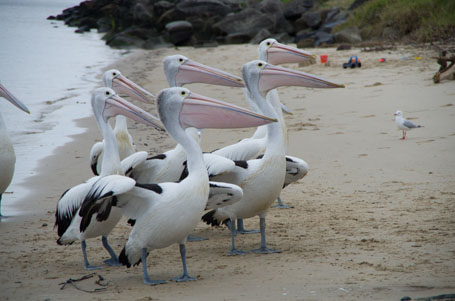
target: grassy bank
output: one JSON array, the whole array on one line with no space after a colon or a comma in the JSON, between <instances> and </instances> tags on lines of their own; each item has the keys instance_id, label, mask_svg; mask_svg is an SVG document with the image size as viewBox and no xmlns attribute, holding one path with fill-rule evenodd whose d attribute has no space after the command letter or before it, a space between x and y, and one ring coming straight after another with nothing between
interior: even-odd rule
<instances>
[{"instance_id":1,"label":"grassy bank","mask_svg":"<svg viewBox=\"0 0 455 301\"><path fill-rule=\"evenodd\" d=\"M380 39L385 37L385 31L401 39L407 39L422 42L452 38L455 36L455 0L372 0L362 5L356 9L346 23L342 25L339 29L351 26L356 26L360 29L362 37L367 40L372 39Z\"/></svg>"}]
</instances>

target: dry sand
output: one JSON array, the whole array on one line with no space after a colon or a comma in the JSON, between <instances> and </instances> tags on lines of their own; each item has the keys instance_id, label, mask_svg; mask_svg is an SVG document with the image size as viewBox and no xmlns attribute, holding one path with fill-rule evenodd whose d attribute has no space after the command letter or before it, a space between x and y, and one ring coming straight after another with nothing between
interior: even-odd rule
<instances>
[{"instance_id":1,"label":"dry sand","mask_svg":"<svg viewBox=\"0 0 455 301\"><path fill-rule=\"evenodd\" d=\"M153 287L142 284L142 266L127 269L107 267L97 271L108 284L105 290L95 293L82 292L69 285L62 290L59 284L69 278L77 278L90 273L83 269L81 249L78 243L65 247L56 245L57 234L53 227L56 201L65 190L91 177L88 161L90 146L101 138L94 121L91 117L79 121L80 126L87 128L87 132L74 137L74 141L57 150L54 155L42 161L37 176L28 179L26 185L31 192L27 199L17 200L18 207L28 214L0 223L0 299L6 300L339 300L371 299L376 300L398 300L405 295L414 298L455 292L455 81L447 81L434 85L431 78L438 67L431 57L437 55L435 50L409 47L379 52L362 52L358 49L340 52L333 49L312 49L313 54L328 53L329 65L314 64L300 69L346 85L346 89L331 89L279 88L280 96L284 103L294 110L294 115L287 117L290 141L288 153L305 159L310 165L310 173L298 183L287 187L282 194L283 201L295 207L287 210L271 209L268 215L267 234L270 247L282 249L282 254L235 256L226 256L230 243L230 233L224 228L211 228L201 222L195 231L210 240L187 244L189 273L199 279L195 282L167 284ZM256 45L238 45L213 48L182 48L135 52L114 66L132 79L155 93L167 85L160 64L165 55L181 53L197 61L240 75L240 65L257 57ZM149 259L149 272L154 279L170 279L182 272L178 247L174 246L151 252ZM157 154L174 146L174 142L165 135L140 125L130 124L138 149ZM204 131L203 150L211 150L249 136L253 130ZM195 85L187 86L198 93L246 106L241 89ZM409 138L402 142L393 120L393 113L399 108L407 118L425 127L407 133ZM88 255L92 264L101 264L108 256L101 245L100 239L90 239L88 243ZM109 238L115 250L120 251L128 236L129 226L123 220ZM238 247L247 250L258 246L260 237L256 235L241 235L237 240ZM341 64L352 54L358 54L364 66L360 69L342 69ZM89 289L99 288L96 277L76 283L80 288ZM258 228L258 218L246 220L246 228ZM384 64L377 61L382 57L387 59ZM4 197L14 198L13 194Z\"/></svg>"}]
</instances>

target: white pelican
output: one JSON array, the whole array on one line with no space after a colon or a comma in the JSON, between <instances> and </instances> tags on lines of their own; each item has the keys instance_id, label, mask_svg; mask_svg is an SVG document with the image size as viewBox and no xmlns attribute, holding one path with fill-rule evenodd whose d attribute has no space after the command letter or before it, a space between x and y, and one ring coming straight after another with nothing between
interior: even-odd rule
<instances>
[{"instance_id":1,"label":"white pelican","mask_svg":"<svg viewBox=\"0 0 455 301\"><path fill-rule=\"evenodd\" d=\"M128 267L139 264L142 260L144 283L153 285L165 283L167 281L150 279L147 269L147 258L148 252L154 249L163 248L175 243L179 244L183 267L183 275L173 279L177 281L185 281L196 280L188 275L186 264L186 254L185 243L187 235L195 228L205 209L223 206L223 197L216 197L219 188L223 191L235 189L241 191L237 186L233 185L223 187L224 183L212 183L213 189L209 189L209 181L199 144L184 129L189 127L200 128L232 128L256 126L276 121L272 119L233 105L192 93L184 88L169 88L161 91L156 99L160 118L170 136L184 148L187 156L188 176L179 183L171 182L155 184L136 184L135 188L122 195L118 195L115 200L109 197L111 188L101 189L92 188L82 206L84 212L90 212L91 208L104 207L109 207L106 202L124 209L124 214L136 220L127 242L119 257L120 262ZM208 204L209 195L214 200L213 204Z\"/></svg>"},{"instance_id":2,"label":"white pelican","mask_svg":"<svg viewBox=\"0 0 455 301\"><path fill-rule=\"evenodd\" d=\"M103 75L103 80L105 87L111 88L119 94L127 95L138 101L149 103L147 96L154 99L154 95L149 92L122 75L120 71L115 69L107 70ZM132 138L128 131L126 118L122 115L117 115L115 118L115 123L114 132L116 137L119 150L120 159L122 160L137 151ZM102 155L104 147L103 142L98 142L93 145L90 154L90 163L92 171L95 175L99 175L101 169Z\"/></svg>"},{"instance_id":3,"label":"white pelican","mask_svg":"<svg viewBox=\"0 0 455 301\"><path fill-rule=\"evenodd\" d=\"M404 119L402 112L399 110L394 114L395 118L395 122L399 130L402 130L403 135L402 136L401 140L405 140L407 131L409 131L415 128L419 128L423 126L419 125L417 125L412 122L408 120Z\"/></svg>"},{"instance_id":4,"label":"white pelican","mask_svg":"<svg viewBox=\"0 0 455 301\"><path fill-rule=\"evenodd\" d=\"M16 158L13 146L11 141L7 133L7 129L0 111L0 165L1 169L0 174L0 218L5 217L1 213L1 205L2 195L11 182L14 173ZM0 83L0 97L4 98L23 111L30 114L30 112L26 106L12 94L2 85Z\"/></svg>"},{"instance_id":5,"label":"white pelican","mask_svg":"<svg viewBox=\"0 0 455 301\"><path fill-rule=\"evenodd\" d=\"M92 94L91 105L98 125L104 139L104 152L102 168L99 176L92 177L86 182L67 190L58 201L55 215L59 238L56 242L61 245L70 244L77 240L81 241L85 269L90 270L100 268L89 264L86 252L86 239L101 236L103 245L112 258L104 262L109 265L119 265L117 256L107 241L107 236L122 216L121 209L113 207L98 207L85 214L85 219L82 220L81 205L91 189L100 190L108 187L112 190L109 195L115 199L115 195L125 192L134 186L134 180L124 180L128 177L122 177L129 169L146 159L147 153L141 152L132 155L121 162L118 151L117 141L108 120L111 117L121 114L142 123L160 128L157 123L158 119L121 98L111 88L98 88ZM108 175L117 175L109 182L103 181Z\"/></svg>"},{"instance_id":6,"label":"white pelican","mask_svg":"<svg viewBox=\"0 0 455 301\"><path fill-rule=\"evenodd\" d=\"M235 172L222 173L210 178L216 181L218 180L239 185L243 190L244 194L242 200L232 205L211 211L204 215L202 219L207 223L213 225L219 225L226 222L231 230L232 245L230 255L245 254L245 252L235 249L235 218L248 218L259 215L260 219L261 243L260 248L252 251L259 253L272 253L280 251L267 248L265 233L265 217L270 206L280 193L285 179L285 152L284 137L280 122L267 125L266 149L263 158L243 161L243 163L235 162ZM245 64L242 69L244 79L249 95L263 113L276 118L280 105L277 98L264 98L265 94L271 90L281 86L306 86L326 88L344 87L306 73L271 65L263 61L256 60Z\"/></svg>"},{"instance_id":7,"label":"white pelican","mask_svg":"<svg viewBox=\"0 0 455 301\"><path fill-rule=\"evenodd\" d=\"M191 60L182 55L172 55L164 58L163 62L164 72L167 80L170 87L180 87L185 84L196 83L202 83L225 86L238 87L244 87L243 80L240 78L215 68L204 65ZM164 153L148 158L146 162L134 169L131 176L138 182L154 183L178 181L184 168L183 164L186 159L185 151L182 146L177 144L175 148ZM198 130L189 128L185 131L195 139L200 139Z\"/></svg>"}]
</instances>

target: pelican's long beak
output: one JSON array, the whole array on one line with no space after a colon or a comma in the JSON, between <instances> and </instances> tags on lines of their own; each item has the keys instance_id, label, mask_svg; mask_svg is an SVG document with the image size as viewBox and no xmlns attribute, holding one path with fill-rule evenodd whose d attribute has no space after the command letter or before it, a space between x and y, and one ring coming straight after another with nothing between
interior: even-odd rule
<instances>
[{"instance_id":1,"label":"pelican's long beak","mask_svg":"<svg viewBox=\"0 0 455 301\"><path fill-rule=\"evenodd\" d=\"M260 73L259 86L260 91L263 93L275 88L283 86L299 86L317 88L344 88L344 85L336 84L328 81L320 77L310 74L278 66L267 64L264 68Z\"/></svg>"},{"instance_id":2,"label":"pelican's long beak","mask_svg":"<svg viewBox=\"0 0 455 301\"><path fill-rule=\"evenodd\" d=\"M204 83L216 85L236 87L245 87L242 79L238 77L228 73L215 68L211 67L189 60L188 59L185 63L180 66L176 77L176 81L179 86L186 84L193 83Z\"/></svg>"},{"instance_id":3,"label":"pelican's long beak","mask_svg":"<svg viewBox=\"0 0 455 301\"><path fill-rule=\"evenodd\" d=\"M103 113L103 117L105 121L109 118L120 114L124 116L137 121L146 125L152 126L159 130L164 130L160 122L160 119L152 115L140 108L130 103L116 94L106 100L106 104Z\"/></svg>"},{"instance_id":4,"label":"pelican's long beak","mask_svg":"<svg viewBox=\"0 0 455 301\"><path fill-rule=\"evenodd\" d=\"M0 83L0 96L5 98L6 99L18 108L29 114L30 114L30 112L26 105L24 104L11 93L2 85Z\"/></svg>"},{"instance_id":5,"label":"pelican's long beak","mask_svg":"<svg viewBox=\"0 0 455 301\"><path fill-rule=\"evenodd\" d=\"M316 56L308 52L289 46L276 42L267 49L267 62L274 65L289 63L297 63L316 59Z\"/></svg>"},{"instance_id":6,"label":"pelican's long beak","mask_svg":"<svg viewBox=\"0 0 455 301\"><path fill-rule=\"evenodd\" d=\"M255 127L277 121L276 119L264 116L238 106L214 99L199 95L191 92L184 100L180 115L180 122L185 127L194 127L199 129L208 128L234 128Z\"/></svg>"},{"instance_id":7,"label":"pelican's long beak","mask_svg":"<svg viewBox=\"0 0 455 301\"><path fill-rule=\"evenodd\" d=\"M139 101L146 103L150 103L150 97L154 102L155 96L151 93L130 80L126 77L122 75L119 75L112 80L112 88L119 94L125 94Z\"/></svg>"}]
</instances>

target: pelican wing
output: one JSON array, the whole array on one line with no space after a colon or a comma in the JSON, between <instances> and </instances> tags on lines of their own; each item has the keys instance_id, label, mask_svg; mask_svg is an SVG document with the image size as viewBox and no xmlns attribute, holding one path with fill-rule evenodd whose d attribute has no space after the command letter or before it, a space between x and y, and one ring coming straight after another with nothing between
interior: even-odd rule
<instances>
[{"instance_id":1,"label":"pelican wing","mask_svg":"<svg viewBox=\"0 0 455 301\"><path fill-rule=\"evenodd\" d=\"M87 194L90 190L94 182L98 181L98 176L93 177L86 182L73 187L64 192L61 197L58 201L55 216L55 227L57 227L58 235L61 236L63 235L70 225L73 218L79 209Z\"/></svg>"},{"instance_id":2,"label":"pelican wing","mask_svg":"<svg viewBox=\"0 0 455 301\"><path fill-rule=\"evenodd\" d=\"M236 143L222 148L214 151L211 153L233 160L249 160L255 158L260 154L265 152L265 144L266 140L265 138L257 139L247 138L249 139L244 139Z\"/></svg>"},{"instance_id":3,"label":"pelican wing","mask_svg":"<svg viewBox=\"0 0 455 301\"><path fill-rule=\"evenodd\" d=\"M241 200L243 196L243 190L238 186L233 184L220 182L216 182L210 181L210 189L208 201L205 210L215 209L231 205Z\"/></svg>"},{"instance_id":4,"label":"pelican wing","mask_svg":"<svg viewBox=\"0 0 455 301\"><path fill-rule=\"evenodd\" d=\"M79 214L82 218L80 225L80 231L83 233L90 223L92 216L96 213L96 217L99 222L106 220L109 216L111 209L111 207L116 205L117 200L116 196L125 193L133 188L136 183L133 179L124 176L116 175L112 175L100 178L91 186L82 203Z\"/></svg>"},{"instance_id":5,"label":"pelican wing","mask_svg":"<svg viewBox=\"0 0 455 301\"><path fill-rule=\"evenodd\" d=\"M91 169L94 175L99 175L98 165L98 161L102 158L99 157L102 155L104 148L104 143L102 142L98 142L93 145L93 146L90 153L90 163Z\"/></svg>"},{"instance_id":6,"label":"pelican wing","mask_svg":"<svg viewBox=\"0 0 455 301\"><path fill-rule=\"evenodd\" d=\"M126 176L128 176L134 168L146 161L148 153L144 151L139 151L141 152L136 152L130 155L124 159L122 160L121 165L123 172Z\"/></svg>"},{"instance_id":7,"label":"pelican wing","mask_svg":"<svg viewBox=\"0 0 455 301\"><path fill-rule=\"evenodd\" d=\"M308 172L309 168L308 164L303 160L299 158L287 155L286 158L286 172L284 186L283 188L290 184L299 180L305 176Z\"/></svg>"}]
</instances>

